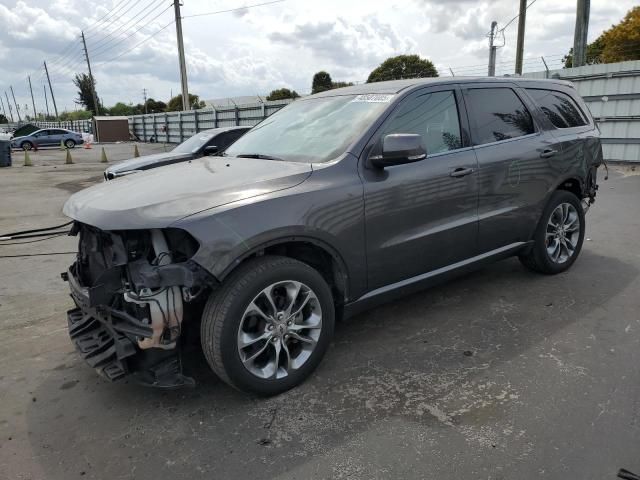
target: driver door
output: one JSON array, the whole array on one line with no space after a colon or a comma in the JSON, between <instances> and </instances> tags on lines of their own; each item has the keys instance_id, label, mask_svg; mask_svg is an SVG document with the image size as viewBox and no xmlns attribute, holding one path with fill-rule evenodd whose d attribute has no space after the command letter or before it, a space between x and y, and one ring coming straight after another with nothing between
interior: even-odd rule
<instances>
[{"instance_id":1,"label":"driver door","mask_svg":"<svg viewBox=\"0 0 640 480\"><path fill-rule=\"evenodd\" d=\"M34 143L39 147L47 146L48 144L49 132L51 131L47 130L43 130L38 132L33 135Z\"/></svg>"},{"instance_id":2,"label":"driver door","mask_svg":"<svg viewBox=\"0 0 640 480\"><path fill-rule=\"evenodd\" d=\"M376 134L365 152L365 161L359 162L364 185L368 287L372 290L435 270L476 255L478 228L478 168L475 154L469 145L467 123L459 90L453 86L425 88L411 94L398 105ZM382 169L371 166L368 157L381 154L382 137L392 133L410 133L422 135L428 158L417 162L393 166Z\"/></svg>"}]
</instances>

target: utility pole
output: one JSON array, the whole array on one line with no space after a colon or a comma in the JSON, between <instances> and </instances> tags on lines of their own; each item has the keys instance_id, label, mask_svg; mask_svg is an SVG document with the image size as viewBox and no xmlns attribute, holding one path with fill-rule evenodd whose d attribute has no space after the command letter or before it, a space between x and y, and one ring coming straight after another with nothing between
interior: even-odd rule
<instances>
[{"instance_id":1,"label":"utility pole","mask_svg":"<svg viewBox=\"0 0 640 480\"><path fill-rule=\"evenodd\" d=\"M572 67L578 67L586 64L586 52L588 28L590 9L590 0L577 0L576 24L575 25L574 39L572 63Z\"/></svg>"},{"instance_id":2,"label":"utility pole","mask_svg":"<svg viewBox=\"0 0 640 480\"><path fill-rule=\"evenodd\" d=\"M85 57L87 62L88 69L91 86L94 108L95 115L98 116L99 114L97 97L95 88L95 84L91 69L88 51L87 48L85 38L83 31L81 31L81 36L83 44Z\"/></svg>"},{"instance_id":3,"label":"utility pole","mask_svg":"<svg viewBox=\"0 0 640 480\"><path fill-rule=\"evenodd\" d=\"M0 103L2 107L3 114L7 120L8 122L8 119L4 105L4 102L0 96Z\"/></svg>"},{"instance_id":4,"label":"utility pole","mask_svg":"<svg viewBox=\"0 0 640 480\"><path fill-rule=\"evenodd\" d=\"M14 92L12 86L10 86L10 92L11 90L13 100L16 107L16 111L18 118L18 122L22 122L19 109L20 110L15 98Z\"/></svg>"},{"instance_id":5,"label":"utility pole","mask_svg":"<svg viewBox=\"0 0 640 480\"><path fill-rule=\"evenodd\" d=\"M46 90L46 86L44 84L43 86L44 96L46 108L46 114L48 118L50 115L48 105L47 94Z\"/></svg>"},{"instance_id":6,"label":"utility pole","mask_svg":"<svg viewBox=\"0 0 640 480\"><path fill-rule=\"evenodd\" d=\"M45 60L44 65L44 67L51 95L54 108L55 115L56 121L58 118L58 113L54 95L47 67Z\"/></svg>"},{"instance_id":7,"label":"utility pole","mask_svg":"<svg viewBox=\"0 0 640 480\"><path fill-rule=\"evenodd\" d=\"M174 0L174 7L176 30L178 49L180 72L182 96L182 103L183 111L186 111L190 109L189 104L188 86L187 79L186 64L184 50L183 38L179 0Z\"/></svg>"},{"instance_id":8,"label":"utility pole","mask_svg":"<svg viewBox=\"0 0 640 480\"><path fill-rule=\"evenodd\" d=\"M520 0L520 4L518 26L517 40L516 53L516 60L515 73L522 75L524 42L525 30L526 18L527 0Z\"/></svg>"},{"instance_id":9,"label":"utility pole","mask_svg":"<svg viewBox=\"0 0 640 480\"><path fill-rule=\"evenodd\" d=\"M8 107L11 120L12 124L14 121L12 109L7 92L5 90L5 96L7 101L7 105Z\"/></svg>"},{"instance_id":10,"label":"utility pole","mask_svg":"<svg viewBox=\"0 0 640 480\"><path fill-rule=\"evenodd\" d=\"M144 111L146 115L147 113L147 101L146 88L143 88L143 92L144 106Z\"/></svg>"},{"instance_id":11,"label":"utility pole","mask_svg":"<svg viewBox=\"0 0 640 480\"><path fill-rule=\"evenodd\" d=\"M489 53L488 76L492 77L495 76L496 56L497 47L494 45L495 35L495 31L497 27L497 21L492 21L491 25L491 29L489 35L489 45L490 49Z\"/></svg>"},{"instance_id":12,"label":"utility pole","mask_svg":"<svg viewBox=\"0 0 640 480\"><path fill-rule=\"evenodd\" d=\"M35 104L32 87L30 76L28 76L28 81L31 95L32 101L33 111L35 120L37 118L37 114Z\"/></svg>"}]
</instances>

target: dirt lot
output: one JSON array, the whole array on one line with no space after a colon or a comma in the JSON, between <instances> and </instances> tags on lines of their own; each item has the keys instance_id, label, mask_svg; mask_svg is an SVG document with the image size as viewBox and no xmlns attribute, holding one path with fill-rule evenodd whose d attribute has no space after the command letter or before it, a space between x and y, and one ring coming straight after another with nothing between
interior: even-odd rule
<instances>
[{"instance_id":1,"label":"dirt lot","mask_svg":"<svg viewBox=\"0 0 640 480\"><path fill-rule=\"evenodd\" d=\"M131 384L108 384L78 358L67 336L65 312L72 305L59 274L72 261L72 254L38 255L75 250L74 240L67 237L24 245L0 246L0 365L0 479L25 479L340 478L526 479L530 478L613 479L620 466L640 473L640 177L627 168L613 169L588 217L587 237L581 257L569 272L550 278L525 271L515 259L507 260L445 285L373 310L337 327L335 339L324 362L310 380L297 389L272 399L256 399L229 389L212 375L201 358L191 359L186 367L199 383L195 389L167 392L147 389ZM57 150L32 154L35 166L0 169L0 232L65 222L60 209L70 193L101 179L100 149L72 151L76 165L62 165L64 153ZM110 161L132 155L132 144L106 146ZM162 145L141 145L141 154L163 149Z\"/></svg>"}]
</instances>

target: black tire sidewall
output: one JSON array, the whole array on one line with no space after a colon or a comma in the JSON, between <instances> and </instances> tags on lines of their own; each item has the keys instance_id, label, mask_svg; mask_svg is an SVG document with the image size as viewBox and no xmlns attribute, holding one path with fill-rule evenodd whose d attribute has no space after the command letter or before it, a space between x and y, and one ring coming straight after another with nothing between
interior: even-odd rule
<instances>
[{"instance_id":1,"label":"black tire sidewall","mask_svg":"<svg viewBox=\"0 0 640 480\"><path fill-rule=\"evenodd\" d=\"M536 260L545 273L554 274L563 272L570 268L577 259L581 251L584 240L586 229L585 215L580 199L572 193L567 191L556 191L553 194L544 211L534 239L535 243L533 249ZM551 260L546 249L546 231L549 219L555 208L562 203L569 203L573 205L578 213L580 224L580 230L578 242L573 255L565 262L561 264L556 263Z\"/></svg>"},{"instance_id":2,"label":"black tire sidewall","mask_svg":"<svg viewBox=\"0 0 640 480\"><path fill-rule=\"evenodd\" d=\"M323 357L330 343L334 326L334 308L332 295L330 289L320 274L309 266L297 262L297 264L283 265L254 277L242 292L231 299L231 303L222 327L220 351L224 370L234 385L242 390L249 391L262 395L273 395L287 390L299 384L314 371ZM310 357L300 369L289 373L286 378L274 380L267 380L257 377L249 372L241 362L237 347L237 334L241 319L247 306L261 290L274 283L287 280L294 280L304 283L313 290L319 300L322 311L322 328L320 337Z\"/></svg>"},{"instance_id":3,"label":"black tire sidewall","mask_svg":"<svg viewBox=\"0 0 640 480\"><path fill-rule=\"evenodd\" d=\"M75 141L69 139L65 141L64 144L66 148L70 149L74 148L76 144Z\"/></svg>"},{"instance_id":4,"label":"black tire sidewall","mask_svg":"<svg viewBox=\"0 0 640 480\"><path fill-rule=\"evenodd\" d=\"M21 144L21 149L25 151L29 151L33 150L33 143L28 141L26 141ZM30 148L24 148L28 146Z\"/></svg>"}]
</instances>

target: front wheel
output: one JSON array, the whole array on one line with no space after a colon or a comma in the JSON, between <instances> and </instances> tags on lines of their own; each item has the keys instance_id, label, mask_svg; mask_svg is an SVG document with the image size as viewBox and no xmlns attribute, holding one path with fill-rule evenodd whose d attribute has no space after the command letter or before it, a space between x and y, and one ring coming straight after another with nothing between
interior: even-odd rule
<instances>
[{"instance_id":1,"label":"front wheel","mask_svg":"<svg viewBox=\"0 0 640 480\"><path fill-rule=\"evenodd\" d=\"M321 275L309 265L287 257L266 256L253 259L244 264L225 281L221 289L211 294L203 313L201 331L202 346L207 361L217 375L225 382L241 390L264 395L274 395L287 390L303 382L319 364L327 349L333 332L335 312L331 290Z\"/></svg>"},{"instance_id":2,"label":"front wheel","mask_svg":"<svg viewBox=\"0 0 640 480\"><path fill-rule=\"evenodd\" d=\"M74 140L71 139L67 139L64 143L64 144L67 149L71 149L75 147L76 144Z\"/></svg>"},{"instance_id":3,"label":"front wheel","mask_svg":"<svg viewBox=\"0 0 640 480\"><path fill-rule=\"evenodd\" d=\"M567 270L575 261L580 253L584 238L586 225L584 211L581 203L577 196L570 192L561 190L553 193L550 200L545 209L534 235L534 243L531 250L519 257L522 263L531 270L547 274L556 274Z\"/></svg>"},{"instance_id":4,"label":"front wheel","mask_svg":"<svg viewBox=\"0 0 640 480\"><path fill-rule=\"evenodd\" d=\"M21 144L21 148L25 151L29 151L33 149L34 145L30 142L28 141L26 141Z\"/></svg>"}]
</instances>

